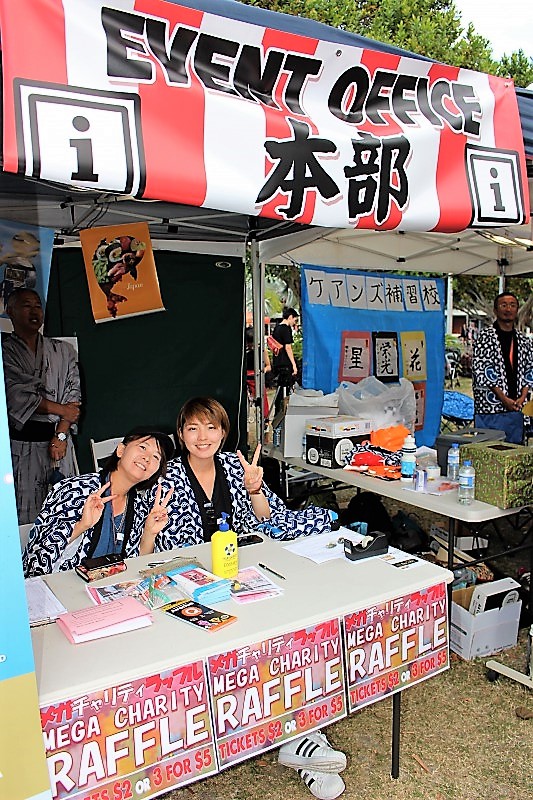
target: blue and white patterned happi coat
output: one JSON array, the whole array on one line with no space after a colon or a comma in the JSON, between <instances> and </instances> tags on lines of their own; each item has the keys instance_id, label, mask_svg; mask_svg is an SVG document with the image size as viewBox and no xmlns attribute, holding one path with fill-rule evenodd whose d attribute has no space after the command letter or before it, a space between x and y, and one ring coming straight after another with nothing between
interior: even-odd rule
<instances>
[{"instance_id":1,"label":"blue and white patterned happi coat","mask_svg":"<svg viewBox=\"0 0 533 800\"><path fill-rule=\"evenodd\" d=\"M204 541L200 511L181 459L177 458L168 462L166 476L163 480L164 488L168 490L167 482L174 483L174 493L167 507L169 514L169 523L156 539L156 550L170 549L197 544ZM269 522L283 531L283 539L291 539L331 531L331 516L327 509L311 506L303 510L295 511L289 510L280 499L263 483L263 492L269 503L271 514ZM256 529L259 523L244 485L244 471L235 453L221 453L216 456L223 468L228 484L232 500L233 530L239 534Z\"/></svg>"},{"instance_id":2,"label":"blue and white patterned happi coat","mask_svg":"<svg viewBox=\"0 0 533 800\"><path fill-rule=\"evenodd\" d=\"M55 563L59 560L68 544L75 525L81 518L87 496L101 488L100 477L96 472L67 478L57 483L48 495L38 516L29 534L28 542L23 554L23 567L25 577L51 573ZM140 540L148 511L146 492L135 495L134 512L131 532L125 553L126 557L138 556ZM79 537L79 546L73 556L62 563L58 569L65 570L74 568L89 551L93 529L91 528Z\"/></svg>"},{"instance_id":3,"label":"blue and white patterned happi coat","mask_svg":"<svg viewBox=\"0 0 533 800\"><path fill-rule=\"evenodd\" d=\"M474 346L472 366L473 390L476 414L505 413L505 408L495 395L492 387L496 385L508 396L508 387L504 361L498 337L493 325L480 332ZM533 387L533 342L520 332L516 331L518 350L517 375L517 384L518 396L524 386Z\"/></svg>"}]
</instances>

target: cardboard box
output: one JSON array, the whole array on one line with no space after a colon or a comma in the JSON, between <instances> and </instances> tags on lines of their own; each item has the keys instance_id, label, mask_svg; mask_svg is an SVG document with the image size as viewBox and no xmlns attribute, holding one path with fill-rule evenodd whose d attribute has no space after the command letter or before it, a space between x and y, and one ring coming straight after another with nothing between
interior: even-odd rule
<instances>
[{"instance_id":1,"label":"cardboard box","mask_svg":"<svg viewBox=\"0 0 533 800\"><path fill-rule=\"evenodd\" d=\"M339 408L328 406L304 406L296 405L292 406L289 402L281 421L281 441L280 446L284 457L293 457L302 458L304 447L304 439L306 432L306 423L308 419L321 418L325 416L333 416L337 414ZM276 428L277 418L273 423L273 428Z\"/></svg>"},{"instance_id":2,"label":"cardboard box","mask_svg":"<svg viewBox=\"0 0 533 800\"><path fill-rule=\"evenodd\" d=\"M326 417L307 420L306 429L306 462L313 466L321 466L334 469L344 467L347 458L356 444L360 443L368 438L373 428L373 421L364 419L359 419L344 415L339 415L335 417Z\"/></svg>"},{"instance_id":3,"label":"cardboard box","mask_svg":"<svg viewBox=\"0 0 533 800\"><path fill-rule=\"evenodd\" d=\"M469 609L473 593L481 586L471 586L466 588L455 590L452 594L451 627L450 634L450 649L466 660L493 654L501 650L515 646L517 642L520 616L522 604L520 600L476 614L470 613Z\"/></svg>"},{"instance_id":4,"label":"cardboard box","mask_svg":"<svg viewBox=\"0 0 533 800\"><path fill-rule=\"evenodd\" d=\"M462 445L460 449L461 460L470 459L476 471L475 492L475 499L506 509L533 504L533 448L509 443L503 442L482 443Z\"/></svg>"}]
</instances>

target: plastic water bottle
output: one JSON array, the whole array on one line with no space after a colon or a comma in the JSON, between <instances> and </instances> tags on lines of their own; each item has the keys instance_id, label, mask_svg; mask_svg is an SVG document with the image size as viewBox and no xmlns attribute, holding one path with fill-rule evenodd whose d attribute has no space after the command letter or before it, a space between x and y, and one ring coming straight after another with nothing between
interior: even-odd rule
<instances>
[{"instance_id":1,"label":"plastic water bottle","mask_svg":"<svg viewBox=\"0 0 533 800\"><path fill-rule=\"evenodd\" d=\"M460 456L458 443L454 442L448 450L447 459L447 479L454 481L458 480L459 474Z\"/></svg>"},{"instance_id":2,"label":"plastic water bottle","mask_svg":"<svg viewBox=\"0 0 533 800\"><path fill-rule=\"evenodd\" d=\"M474 499L475 493L475 470L470 460L465 460L459 470L459 476L458 499L459 503L466 505L471 504Z\"/></svg>"},{"instance_id":3,"label":"plastic water bottle","mask_svg":"<svg viewBox=\"0 0 533 800\"><path fill-rule=\"evenodd\" d=\"M405 482L412 482L414 477L416 466L416 443L414 438L412 435L408 435L405 439L402 449L401 462L401 480Z\"/></svg>"}]
</instances>

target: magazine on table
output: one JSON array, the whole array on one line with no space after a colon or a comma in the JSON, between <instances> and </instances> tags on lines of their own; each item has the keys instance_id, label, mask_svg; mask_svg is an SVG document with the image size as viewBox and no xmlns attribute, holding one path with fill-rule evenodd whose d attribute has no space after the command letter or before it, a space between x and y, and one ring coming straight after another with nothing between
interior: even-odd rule
<instances>
[{"instance_id":1,"label":"magazine on table","mask_svg":"<svg viewBox=\"0 0 533 800\"><path fill-rule=\"evenodd\" d=\"M227 613L216 610L190 599L188 600L176 601L163 606L160 610L175 618L191 624L209 632L217 630L230 624L236 621L237 617Z\"/></svg>"}]
</instances>

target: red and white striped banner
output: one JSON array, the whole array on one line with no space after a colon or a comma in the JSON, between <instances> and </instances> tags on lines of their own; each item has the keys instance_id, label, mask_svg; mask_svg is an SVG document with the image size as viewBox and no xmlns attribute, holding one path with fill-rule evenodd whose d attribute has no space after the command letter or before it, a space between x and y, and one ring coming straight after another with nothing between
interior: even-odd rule
<instances>
[{"instance_id":1,"label":"red and white striped banner","mask_svg":"<svg viewBox=\"0 0 533 800\"><path fill-rule=\"evenodd\" d=\"M16 0L0 0L4 79L4 170L56 182L110 192L333 227L454 231L471 226L497 226L526 222L529 212L523 143L513 82L439 64L299 36L155 0Z\"/></svg>"}]
</instances>

